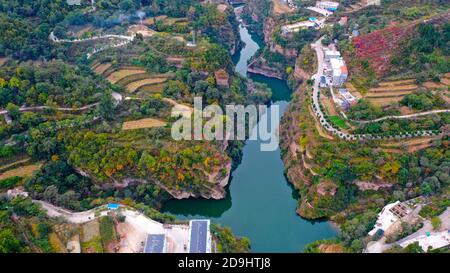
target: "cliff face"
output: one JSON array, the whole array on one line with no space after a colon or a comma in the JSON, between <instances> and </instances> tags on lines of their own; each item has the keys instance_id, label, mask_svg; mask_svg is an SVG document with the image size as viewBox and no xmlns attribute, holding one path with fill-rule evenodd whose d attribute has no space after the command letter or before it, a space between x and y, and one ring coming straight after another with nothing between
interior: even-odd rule
<instances>
[{"instance_id":1,"label":"cliff face","mask_svg":"<svg viewBox=\"0 0 450 273\"><path fill-rule=\"evenodd\" d=\"M131 185L140 184L152 183L158 186L165 191L172 197L176 199L183 199L192 197L197 198L201 197L207 199L223 199L226 195L226 191L225 189L228 184L230 178L232 162L229 160L224 162L222 167L210 173L204 173L207 179L202 185L202 189L195 191L184 189L179 189L169 188L162 182L149 177L145 178L123 177L125 178L118 179L111 177L109 183L96 183L96 187L104 189L112 188L121 189L125 188ZM77 173L94 181L96 181L95 176L80 168L76 168Z\"/></svg>"},{"instance_id":2,"label":"cliff face","mask_svg":"<svg viewBox=\"0 0 450 273\"><path fill-rule=\"evenodd\" d=\"M264 28L265 20L269 17L272 6L272 2L269 0L248 0L246 5L244 8L244 16L243 18L252 30L262 37L264 36Z\"/></svg>"}]
</instances>

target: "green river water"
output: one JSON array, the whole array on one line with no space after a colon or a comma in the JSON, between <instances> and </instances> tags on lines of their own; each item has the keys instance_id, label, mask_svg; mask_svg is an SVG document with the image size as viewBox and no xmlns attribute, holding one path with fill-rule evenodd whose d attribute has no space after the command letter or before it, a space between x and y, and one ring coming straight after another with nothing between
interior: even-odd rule
<instances>
[{"instance_id":1,"label":"green river water","mask_svg":"<svg viewBox=\"0 0 450 273\"><path fill-rule=\"evenodd\" d=\"M252 141L248 140L244 148L242 162L232 174L225 199L219 200L194 199L172 200L164 204L163 210L176 216L180 219L207 218L213 222L230 227L236 236L245 236L250 239L252 252L301 252L306 244L316 240L335 236L336 232L328 221L308 221L296 215L297 199L297 193L286 179L283 172L284 168L279 149L272 152L266 152L260 151L260 140ZM244 48L233 57L237 72L256 81L267 84L273 91L272 104L280 106L280 115L284 112L290 99L290 90L284 81L257 75L247 75L247 61L256 53L262 42L249 33L245 27L241 25L240 30L241 38L245 44Z\"/></svg>"}]
</instances>

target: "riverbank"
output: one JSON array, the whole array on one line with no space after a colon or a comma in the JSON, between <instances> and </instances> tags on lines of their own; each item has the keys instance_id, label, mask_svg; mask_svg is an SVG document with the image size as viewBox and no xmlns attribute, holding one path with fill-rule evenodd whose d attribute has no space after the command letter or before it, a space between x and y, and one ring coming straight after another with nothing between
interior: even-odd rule
<instances>
[{"instance_id":1,"label":"riverbank","mask_svg":"<svg viewBox=\"0 0 450 273\"><path fill-rule=\"evenodd\" d=\"M214 223L230 227L236 236L244 236L250 238L252 252L301 252L308 243L317 240L336 236L336 230L326 221L319 221L311 222L299 217L296 213L298 195L296 190L289 184L284 175L284 167L281 157L281 149L271 152L264 152L260 150L261 140L248 140L242 150L242 161L232 173L226 198L221 200L190 199L180 200L169 200L163 207L163 211L175 215L178 219L209 218ZM287 110L291 93L285 81L247 73L247 62L257 51L260 47L257 38L242 25L240 25L240 34L245 46L233 59L236 65L236 71L243 76L248 77L257 82L267 84L272 90L272 107L279 107L281 115ZM255 128L251 133L257 133ZM270 118L270 109L267 113ZM264 166L271 166L265 169Z\"/></svg>"}]
</instances>

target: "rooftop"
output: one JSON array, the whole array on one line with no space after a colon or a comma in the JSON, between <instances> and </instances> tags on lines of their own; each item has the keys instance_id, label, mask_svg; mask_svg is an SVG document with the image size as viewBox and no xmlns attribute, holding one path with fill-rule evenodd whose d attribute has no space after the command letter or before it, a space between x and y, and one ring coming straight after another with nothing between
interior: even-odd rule
<instances>
[{"instance_id":1,"label":"rooftop","mask_svg":"<svg viewBox=\"0 0 450 273\"><path fill-rule=\"evenodd\" d=\"M163 234L150 234L147 236L147 240L145 246L144 253L164 253L165 247L165 235Z\"/></svg>"},{"instance_id":2,"label":"rooftop","mask_svg":"<svg viewBox=\"0 0 450 273\"><path fill-rule=\"evenodd\" d=\"M210 241L209 243L209 220L191 220L190 223L190 230L189 253L207 253Z\"/></svg>"}]
</instances>

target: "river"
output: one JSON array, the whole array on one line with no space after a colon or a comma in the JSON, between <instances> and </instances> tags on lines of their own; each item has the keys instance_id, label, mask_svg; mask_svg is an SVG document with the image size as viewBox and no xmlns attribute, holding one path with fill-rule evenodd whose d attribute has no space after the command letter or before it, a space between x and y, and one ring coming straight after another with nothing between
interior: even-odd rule
<instances>
[{"instance_id":1,"label":"river","mask_svg":"<svg viewBox=\"0 0 450 273\"><path fill-rule=\"evenodd\" d=\"M249 141L244 145L242 162L232 174L226 198L221 200L192 199L172 200L165 204L163 210L176 216L180 219L209 218L213 222L230 227L235 235L248 237L250 239L252 252L301 252L308 243L317 240L335 236L336 232L328 221L308 221L296 215L297 199L297 192L286 179L283 172L284 168L279 149L272 152L260 152L260 140ZM249 77L256 81L267 84L273 91L272 104L280 106L280 114L284 112L290 99L290 91L285 82L280 80L258 75L247 75L247 62L262 45L262 41L249 33L246 27L240 24L240 31L241 39L245 44L244 48L233 57L236 67L236 71L245 77Z\"/></svg>"}]
</instances>

